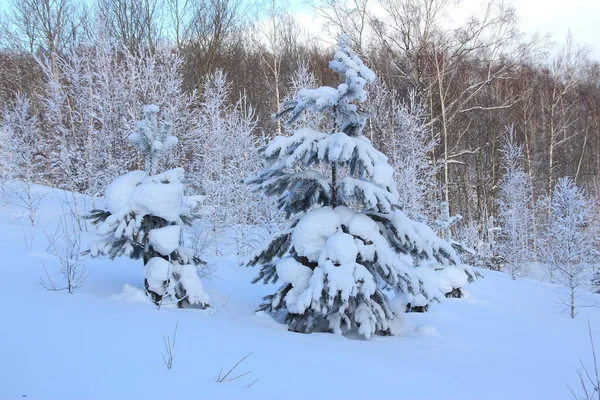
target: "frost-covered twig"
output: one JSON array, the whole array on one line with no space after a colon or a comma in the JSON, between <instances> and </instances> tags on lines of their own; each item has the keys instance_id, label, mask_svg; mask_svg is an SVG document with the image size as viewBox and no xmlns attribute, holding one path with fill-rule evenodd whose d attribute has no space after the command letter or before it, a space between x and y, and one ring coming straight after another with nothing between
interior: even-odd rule
<instances>
[{"instance_id":1,"label":"frost-covered twig","mask_svg":"<svg viewBox=\"0 0 600 400\"><path fill-rule=\"evenodd\" d=\"M33 243L35 239L36 235L36 228L33 226L30 226L26 227L21 227L21 229L24 241L23 241L25 248L26 251L29 252L33 246Z\"/></svg>"},{"instance_id":2,"label":"frost-covered twig","mask_svg":"<svg viewBox=\"0 0 600 400\"><path fill-rule=\"evenodd\" d=\"M79 202L75 192L63 191L63 199L59 199L68 207L68 210L71 216L71 219L77 223L77 227L82 231L87 231L87 224L83 216L87 212L87 208L86 197L83 197L83 202L84 214L79 209ZM69 193L72 199L69 199L68 195Z\"/></svg>"},{"instance_id":3,"label":"frost-covered twig","mask_svg":"<svg viewBox=\"0 0 600 400\"><path fill-rule=\"evenodd\" d=\"M172 369L174 360L174 351L176 342L176 338L178 323L176 323L174 334L172 339L168 336L163 335L163 341L166 353L161 352L161 355L165 364L168 369Z\"/></svg>"},{"instance_id":4,"label":"frost-covered twig","mask_svg":"<svg viewBox=\"0 0 600 400\"><path fill-rule=\"evenodd\" d=\"M45 196L41 194L33 192L33 182L24 182L25 187L24 189L20 188L14 189L11 188L16 199L15 205L25 210L27 214L31 226L35 225L37 218L38 211Z\"/></svg>"},{"instance_id":5,"label":"frost-covered twig","mask_svg":"<svg viewBox=\"0 0 600 400\"><path fill-rule=\"evenodd\" d=\"M588 328L594 365L593 376L580 359L581 368L576 370L579 377L580 384L584 394L584 396L577 396L572 388L568 385L567 385L574 399L579 400L593 400L595 399L600 400L600 372L593 339L591 327L588 320ZM587 386L591 384L591 387Z\"/></svg>"},{"instance_id":6,"label":"frost-covered twig","mask_svg":"<svg viewBox=\"0 0 600 400\"><path fill-rule=\"evenodd\" d=\"M46 280L42 279L40 280L40 284L45 288L48 290L53 291L58 291L67 289L65 288L57 288L46 267L44 262L42 260L42 266L44 270L46 276Z\"/></svg>"},{"instance_id":7,"label":"frost-covered twig","mask_svg":"<svg viewBox=\"0 0 600 400\"><path fill-rule=\"evenodd\" d=\"M242 358L234 365L229 369L225 375L222 375L223 369L224 368L221 368L217 379L217 383L230 382L239 378L247 375L251 373L252 372L251 370L244 373L238 375L232 378L227 379L228 376L247 358L254 353L250 352Z\"/></svg>"},{"instance_id":8,"label":"frost-covered twig","mask_svg":"<svg viewBox=\"0 0 600 400\"><path fill-rule=\"evenodd\" d=\"M214 316L217 314L227 305L231 298L235 290L236 289L234 289L223 304L216 310L212 313L209 315Z\"/></svg>"}]
</instances>

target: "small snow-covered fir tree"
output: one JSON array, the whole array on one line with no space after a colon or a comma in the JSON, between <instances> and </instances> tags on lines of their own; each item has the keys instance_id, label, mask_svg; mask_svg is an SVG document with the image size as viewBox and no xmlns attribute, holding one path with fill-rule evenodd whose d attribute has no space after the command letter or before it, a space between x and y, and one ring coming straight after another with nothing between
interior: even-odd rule
<instances>
[{"instance_id":1,"label":"small snow-covered fir tree","mask_svg":"<svg viewBox=\"0 0 600 400\"><path fill-rule=\"evenodd\" d=\"M288 116L286 123L294 123L304 112L325 115L329 122L328 132L299 127L291 136L274 138L264 152L271 166L246 180L255 188L279 199L278 205L292 219L289 228L274 235L264 248L254 254L246 265L261 265L260 273L254 281L275 282L280 279L284 283L275 294L266 297L260 309L270 312L284 311L289 329L296 332L329 331L340 334L344 329L355 329L366 338L376 333L394 334L402 307L393 307L387 292L397 292L404 300L403 305L442 298L445 294L464 284L471 277L469 268L462 265L451 245L437 237L426 224L411 220L397 207L398 195L391 168L385 155L373 148L370 141L361 134L368 116L360 106L366 99L365 85L375 80L375 75L350 48L346 37L341 37L330 68L341 75L345 81L336 87L323 87L299 90L295 99L284 103L277 118ZM436 261L439 271L425 266L415 268L415 261L420 258Z\"/></svg>"},{"instance_id":2,"label":"small snow-covered fir tree","mask_svg":"<svg viewBox=\"0 0 600 400\"><path fill-rule=\"evenodd\" d=\"M566 295L562 302L569 307L570 316L574 318L580 305L578 301L578 295L584 283L589 277L590 264L597 255L595 249L596 233L590 224L590 219L592 215L592 203L587 197L583 189L576 186L572 179L566 177L560 179L555 186L550 204L550 220L542 241L541 252L541 259L548 267L552 280L562 286L566 290Z\"/></svg>"},{"instance_id":3,"label":"small snow-covered fir tree","mask_svg":"<svg viewBox=\"0 0 600 400\"><path fill-rule=\"evenodd\" d=\"M190 204L185 203L183 196L184 186L182 182L184 172L182 168L172 169L159 174L154 174L161 156L176 144L177 140L172 134L172 124L167 122L160 124L158 120L159 107L155 105L144 106L144 119L138 123L136 132L129 136L131 143L139 149L145 157L146 171L132 171L119 177L106 188L105 194L107 210L93 210L89 216L93 223L98 225L98 232L103 238L94 244L90 251L92 256L108 256L112 259L119 256L126 256L135 259L143 259L144 265L145 287L149 295L156 304L161 304L165 297L176 300L179 307L191 305L203 308L208 305L208 296L204 291L196 267L203 262L182 244L182 231L194 218Z\"/></svg>"},{"instance_id":4,"label":"small snow-covered fir tree","mask_svg":"<svg viewBox=\"0 0 600 400\"><path fill-rule=\"evenodd\" d=\"M499 255L503 258L507 270L513 279L524 272L526 263L532 261L533 253L531 249L533 244L533 214L531 208L531 195L530 180L523 168L523 156L522 147L516 143L514 128L510 127L507 131L507 136L502 149L502 157L504 172L499 184L499 192L497 200L498 210L498 222L501 228L497 247Z\"/></svg>"}]
</instances>

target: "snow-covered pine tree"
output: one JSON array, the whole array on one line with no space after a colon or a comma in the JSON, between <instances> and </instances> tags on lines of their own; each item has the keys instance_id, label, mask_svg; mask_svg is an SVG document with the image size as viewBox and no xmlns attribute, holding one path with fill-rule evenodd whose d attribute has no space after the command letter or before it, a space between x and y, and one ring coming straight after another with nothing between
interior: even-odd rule
<instances>
[{"instance_id":1,"label":"snow-covered pine tree","mask_svg":"<svg viewBox=\"0 0 600 400\"><path fill-rule=\"evenodd\" d=\"M472 276L468 267L462 265L451 245L441 239L425 224L410 220L396 205L398 198L391 168L385 155L373 148L370 141L361 134L368 116L360 106L366 99L365 84L375 81L375 75L350 48L346 37L341 37L330 67L345 79L339 86L300 90L295 99L284 103L277 117L289 116L285 123L293 123L305 112L325 115L330 123L328 132L299 127L290 137L276 136L264 151L272 166L247 179L248 183L268 196L277 196L279 207L292 219L289 228L274 235L266 246L248 259L247 266L261 265L261 269L254 281L273 282L280 280L284 283L275 294L266 297L260 309L270 312L284 311L289 329L296 332L329 331L340 334L343 329L357 328L359 333L367 338L376 333L393 334L398 326L398 314L405 310L401 307L393 307L388 297L388 292L397 292L405 303L444 298L444 294L465 283ZM415 260L420 258L438 261L440 270L423 266L415 269ZM324 166L329 170L328 176L315 169Z\"/></svg>"},{"instance_id":2,"label":"snow-covered pine tree","mask_svg":"<svg viewBox=\"0 0 600 400\"><path fill-rule=\"evenodd\" d=\"M197 268L202 262L193 252L182 244L182 230L195 219L190 204L184 202L183 194L184 186L181 181L184 173L182 168L172 169L159 174L154 174L166 152L177 144L177 138L172 135L172 124L168 122L158 123L159 106L149 105L143 108L144 119L137 124L137 130L128 137L131 143L140 150L145 157L145 171L131 171L118 178L107 187L105 193L107 210L93 210L88 217L98 226L98 232L103 238L94 244L90 250L91 256L100 256L107 255L112 259L119 256L127 256L134 259L143 259L146 291L157 305L166 297L176 300L179 307L190 305L203 308L208 306L208 295L204 292Z\"/></svg>"},{"instance_id":3,"label":"snow-covered pine tree","mask_svg":"<svg viewBox=\"0 0 600 400\"><path fill-rule=\"evenodd\" d=\"M550 206L550 220L542 241L541 252L541 259L547 265L553 281L558 283L565 289L566 295L562 302L569 307L570 315L573 319L577 313L579 292L584 281L588 279L588 271L590 264L596 257L598 253L595 251L596 233L589 223L592 215L592 203L587 197L583 189L578 187L569 177L559 179L555 186Z\"/></svg>"},{"instance_id":4,"label":"snow-covered pine tree","mask_svg":"<svg viewBox=\"0 0 600 400\"><path fill-rule=\"evenodd\" d=\"M512 280L524 271L526 263L532 261L533 257L532 247L533 241L533 213L531 209L531 195L530 180L523 167L523 157L522 146L517 145L513 126L507 129L507 135L502 150L502 157L504 172L499 184L499 191L497 199L498 211L498 222L501 228L497 248L500 257L504 260L507 271L511 274Z\"/></svg>"}]
</instances>

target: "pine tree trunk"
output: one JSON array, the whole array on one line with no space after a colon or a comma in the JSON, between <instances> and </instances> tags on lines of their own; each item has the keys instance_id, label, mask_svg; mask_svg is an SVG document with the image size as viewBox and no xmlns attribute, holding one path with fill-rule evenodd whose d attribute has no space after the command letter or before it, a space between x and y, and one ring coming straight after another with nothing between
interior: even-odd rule
<instances>
[{"instance_id":1,"label":"pine tree trunk","mask_svg":"<svg viewBox=\"0 0 600 400\"><path fill-rule=\"evenodd\" d=\"M337 207L337 188L336 190L337 182L337 164L334 162L332 165L331 174L332 172L331 195L331 199L330 204L332 208ZM332 129L332 134L335 134L337 131L338 125L337 127L337 122L334 117ZM337 111L337 107L333 106L333 115L335 115Z\"/></svg>"},{"instance_id":2,"label":"pine tree trunk","mask_svg":"<svg viewBox=\"0 0 600 400\"><path fill-rule=\"evenodd\" d=\"M575 286L575 280L574 276L575 276L573 264L569 265L569 275L570 297L570 310L571 318L575 318L576 314L576 303L575 305L576 299Z\"/></svg>"},{"instance_id":3,"label":"pine tree trunk","mask_svg":"<svg viewBox=\"0 0 600 400\"><path fill-rule=\"evenodd\" d=\"M571 307L570 305L571 311L571 318L575 318L575 292L573 288L571 288Z\"/></svg>"},{"instance_id":4,"label":"pine tree trunk","mask_svg":"<svg viewBox=\"0 0 600 400\"><path fill-rule=\"evenodd\" d=\"M332 173L331 194L331 207L333 208L337 207L337 187L336 189L337 183L337 164L333 162L332 167Z\"/></svg>"}]
</instances>

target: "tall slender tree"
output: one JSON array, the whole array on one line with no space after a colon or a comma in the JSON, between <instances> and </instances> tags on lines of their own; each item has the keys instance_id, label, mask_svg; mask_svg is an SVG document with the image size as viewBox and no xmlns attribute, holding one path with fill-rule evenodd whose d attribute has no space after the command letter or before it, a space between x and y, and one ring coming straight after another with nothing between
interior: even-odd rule
<instances>
[{"instance_id":1,"label":"tall slender tree","mask_svg":"<svg viewBox=\"0 0 600 400\"><path fill-rule=\"evenodd\" d=\"M532 228L533 218L533 212L531 208L531 193L530 180L523 167L524 160L522 147L516 143L514 128L512 125L507 131L507 135L502 150L502 156L504 172L499 185L499 193L497 198L498 212L498 222L500 226L500 236L497 247L499 254L504 260L507 269L513 279L524 273L527 263L533 261L534 254L532 250L533 246L533 232Z\"/></svg>"},{"instance_id":2,"label":"tall slender tree","mask_svg":"<svg viewBox=\"0 0 600 400\"><path fill-rule=\"evenodd\" d=\"M590 224L592 215L592 203L583 190L574 183L572 179L565 177L558 180L554 188L552 199L549 203L549 210L550 220L542 242L541 251L541 258L548 268L552 280L562 286L565 291L563 299L564 304L568 307L570 316L575 319L578 309L581 305L578 298L583 286L589 278L590 264L598 254L595 250L596 234L594 227Z\"/></svg>"}]
</instances>

